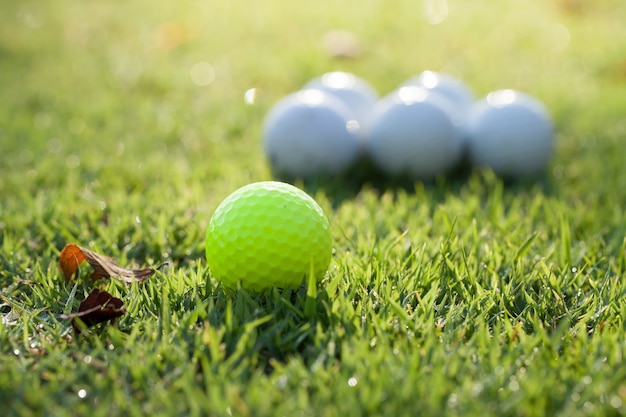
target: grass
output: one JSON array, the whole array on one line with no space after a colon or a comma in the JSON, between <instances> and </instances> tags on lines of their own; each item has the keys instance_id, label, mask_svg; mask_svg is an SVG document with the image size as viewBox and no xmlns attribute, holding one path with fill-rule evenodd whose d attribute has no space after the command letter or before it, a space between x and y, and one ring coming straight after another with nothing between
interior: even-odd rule
<instances>
[{"instance_id":1,"label":"grass","mask_svg":"<svg viewBox=\"0 0 626 417\"><path fill-rule=\"evenodd\" d=\"M0 291L0 401L6 415L324 415L601 416L626 414L625 322L626 229L622 210L626 203L626 172L623 163L626 28L626 9L619 0L530 2L449 2L450 14L440 25L430 25L416 2L354 1L331 3L185 1L159 4L140 0L114 4L61 0L42 3L28 0L5 5L0 27ZM212 211L226 195L245 183L272 178L258 139L263 116L275 101L324 71L351 70L385 93L422 69L444 70L463 78L480 95L501 87L519 88L541 98L551 110L558 133L557 154L545 178L535 182L506 183L486 171L399 187L379 182L347 187L336 181L304 185L328 213L333 227L334 255L330 271L315 290L228 295L210 278L204 257L204 234ZM59 251L71 241L112 256L123 265L157 265L167 259L171 264L143 285L97 284L125 301L129 312L114 325L95 328L88 336L77 336L59 315L75 309L90 285L86 271L77 282L66 283L57 268ZM323 47L324 32L340 28L356 33L364 50L358 58L346 61L330 56ZM193 83L190 70L198 61L212 64L214 81L204 88ZM257 100L251 106L242 99L249 88L258 88Z\"/></svg>"}]
</instances>

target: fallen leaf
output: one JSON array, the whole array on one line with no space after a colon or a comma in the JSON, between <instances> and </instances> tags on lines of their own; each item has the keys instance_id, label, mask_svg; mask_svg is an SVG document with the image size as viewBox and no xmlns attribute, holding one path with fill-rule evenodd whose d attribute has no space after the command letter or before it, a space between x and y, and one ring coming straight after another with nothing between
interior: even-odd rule
<instances>
[{"instance_id":1,"label":"fallen leaf","mask_svg":"<svg viewBox=\"0 0 626 417\"><path fill-rule=\"evenodd\" d=\"M66 281L68 281L78 272L78 268L81 263L86 260L86 259L80 248L74 244L68 244L61 250L59 265L60 263L60 268L63 272L66 278Z\"/></svg>"},{"instance_id":2,"label":"fallen leaf","mask_svg":"<svg viewBox=\"0 0 626 417\"><path fill-rule=\"evenodd\" d=\"M72 324L75 330L79 331L76 321L77 317L88 327L107 321L114 322L115 318L122 316L127 311L122 300L113 296L105 291L94 289L85 300L81 302L76 313L65 314L60 316L63 319L72 319Z\"/></svg>"},{"instance_id":3,"label":"fallen leaf","mask_svg":"<svg viewBox=\"0 0 626 417\"><path fill-rule=\"evenodd\" d=\"M130 269L124 268L117 264L112 258L104 256L74 244L69 244L61 251L60 258L60 267L68 281L77 273L79 265L86 260L94 270L90 277L94 280L111 277L127 283L138 282L143 282L157 271L151 268L135 269Z\"/></svg>"}]
</instances>

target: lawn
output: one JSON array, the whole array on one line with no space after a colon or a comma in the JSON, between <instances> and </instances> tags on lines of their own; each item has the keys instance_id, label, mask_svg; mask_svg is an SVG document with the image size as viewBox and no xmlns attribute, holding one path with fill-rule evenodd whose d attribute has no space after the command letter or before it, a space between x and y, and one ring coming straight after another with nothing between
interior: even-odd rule
<instances>
[{"instance_id":1,"label":"lawn","mask_svg":"<svg viewBox=\"0 0 626 417\"><path fill-rule=\"evenodd\" d=\"M622 0L474 0L306 2L274 1L85 2L76 0L26 1L4 3L0 21L0 405L3 415L244 416L609 416L626 415L626 222L626 175L624 146L626 135L626 6ZM304 288L260 294L224 291L210 276L204 253L204 238L211 213L226 196L242 185L273 178L262 151L260 132L264 115L277 100L324 72L345 69L367 80L383 95L426 68L463 78L479 97L498 88L516 88L540 98L550 110L556 130L556 155L543 178L507 183L484 169L424 183L404 184L364 177L297 182L321 204L331 221L334 249L330 270L312 294ZM60 251L71 242L112 257L123 266L163 267L145 282L126 285L114 280L91 281L88 267L68 283L58 267ZM112 325L100 324L79 335L62 315L74 311L94 286L124 301L128 311ZM333 30L349 30L359 41L353 57L336 56L324 41Z\"/></svg>"}]
</instances>

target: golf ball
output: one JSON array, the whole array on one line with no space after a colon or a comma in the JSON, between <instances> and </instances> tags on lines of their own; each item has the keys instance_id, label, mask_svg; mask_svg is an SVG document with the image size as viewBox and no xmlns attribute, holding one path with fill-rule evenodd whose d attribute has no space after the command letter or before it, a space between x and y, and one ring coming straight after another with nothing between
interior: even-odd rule
<instances>
[{"instance_id":1,"label":"golf ball","mask_svg":"<svg viewBox=\"0 0 626 417\"><path fill-rule=\"evenodd\" d=\"M390 176L405 175L413 179L431 179L451 169L459 162L463 149L460 133L454 121L454 112L445 100L426 89L414 85L401 88L380 101L374 108L371 121L367 127L366 149L375 164Z\"/></svg>"},{"instance_id":2,"label":"golf ball","mask_svg":"<svg viewBox=\"0 0 626 417\"><path fill-rule=\"evenodd\" d=\"M333 176L346 170L359 158L361 151L361 145L358 137L359 125L348 108L336 97L318 89L306 89L289 95L278 102L269 112L264 121L263 130L264 151L270 162L275 174L292 178L307 178L322 174Z\"/></svg>"},{"instance_id":3,"label":"golf ball","mask_svg":"<svg viewBox=\"0 0 626 417\"><path fill-rule=\"evenodd\" d=\"M475 100L474 92L461 80L450 75L431 71L425 71L407 81L402 86L409 86L411 85L420 86L434 93L439 94L450 102L459 113L461 115L465 115Z\"/></svg>"},{"instance_id":4,"label":"golf ball","mask_svg":"<svg viewBox=\"0 0 626 417\"><path fill-rule=\"evenodd\" d=\"M335 71L326 73L308 82L304 88L314 88L322 90L340 99L353 113L356 119L360 122L366 120L373 106L378 99L378 94L373 87L364 80L351 73L340 71Z\"/></svg>"},{"instance_id":5,"label":"golf ball","mask_svg":"<svg viewBox=\"0 0 626 417\"><path fill-rule=\"evenodd\" d=\"M206 256L211 274L227 288L236 289L240 284L242 288L259 292L270 287L291 288L299 286L305 277L312 272L317 280L321 279L328 268L331 259L332 245L328 218L315 200L303 191L286 183L270 181L249 184L235 191L220 204L211 218L206 236Z\"/></svg>"},{"instance_id":6,"label":"golf ball","mask_svg":"<svg viewBox=\"0 0 626 417\"><path fill-rule=\"evenodd\" d=\"M534 176L543 172L554 153L553 127L547 109L540 101L526 94L509 89L492 92L473 106L469 112L466 126L470 162L475 166L485 166L494 170L497 174L507 177Z\"/></svg>"}]
</instances>

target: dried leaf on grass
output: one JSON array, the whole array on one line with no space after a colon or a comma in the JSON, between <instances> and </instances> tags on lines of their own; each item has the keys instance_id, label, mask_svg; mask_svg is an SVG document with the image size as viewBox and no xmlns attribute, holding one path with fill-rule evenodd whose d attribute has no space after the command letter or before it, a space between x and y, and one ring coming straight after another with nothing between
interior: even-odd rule
<instances>
[{"instance_id":1,"label":"dried leaf on grass","mask_svg":"<svg viewBox=\"0 0 626 417\"><path fill-rule=\"evenodd\" d=\"M78 271L79 265L86 260L94 270L91 276L94 280L111 277L127 283L138 282L143 282L157 271L153 268L133 269L124 268L119 265L110 257L104 256L74 244L67 244L61 252L59 264L68 282Z\"/></svg>"},{"instance_id":2,"label":"dried leaf on grass","mask_svg":"<svg viewBox=\"0 0 626 417\"><path fill-rule=\"evenodd\" d=\"M113 322L116 318L125 314L126 309L122 300L113 296L105 291L94 289L88 296L79 306L78 312L74 313L66 314L59 316L63 319L72 319L72 325L77 332L79 328L76 322L77 317L88 327L107 321Z\"/></svg>"},{"instance_id":3,"label":"dried leaf on grass","mask_svg":"<svg viewBox=\"0 0 626 417\"><path fill-rule=\"evenodd\" d=\"M79 266L82 262L86 260L81 248L74 244L67 244L63 249L60 254L60 258L59 262L60 268L63 272L67 280L69 281L73 275L77 273Z\"/></svg>"}]
</instances>

